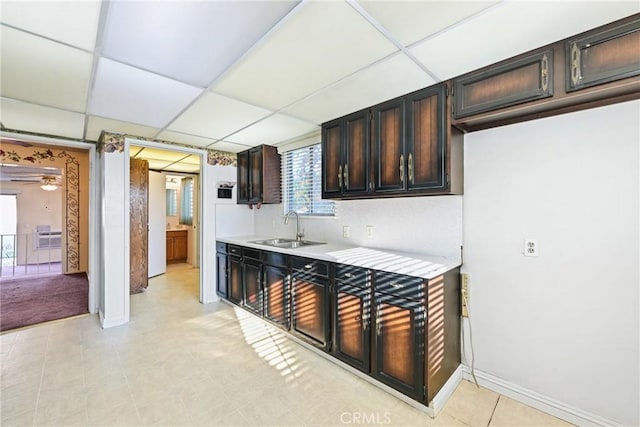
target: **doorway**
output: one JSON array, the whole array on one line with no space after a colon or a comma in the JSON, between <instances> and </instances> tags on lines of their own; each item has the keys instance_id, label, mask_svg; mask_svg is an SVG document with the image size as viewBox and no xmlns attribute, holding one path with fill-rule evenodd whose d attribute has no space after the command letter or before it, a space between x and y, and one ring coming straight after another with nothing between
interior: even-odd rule
<instances>
[{"instance_id":1,"label":"doorway","mask_svg":"<svg viewBox=\"0 0 640 427\"><path fill-rule=\"evenodd\" d=\"M129 145L130 169L130 281L130 294L140 291L152 292L154 281L171 281L173 276L184 275L189 270L189 276L197 279L190 285L196 300L200 295L199 265L200 253L199 200L200 154L175 150L169 150L135 144ZM140 286L133 281L144 273L144 286ZM140 259L141 246L144 246L145 257L144 266ZM143 180L138 172L140 167L146 167ZM146 206L140 207L140 200L145 200ZM142 218L145 223L142 228L139 223ZM144 198L140 190L143 186Z\"/></svg>"},{"instance_id":2,"label":"doorway","mask_svg":"<svg viewBox=\"0 0 640 427\"><path fill-rule=\"evenodd\" d=\"M0 330L7 330L96 311L96 304L89 267L95 255L90 222L93 200L92 160L96 149L89 145L34 136L4 138L9 133L2 133L2 145L7 144L0 167L1 192L0 249L1 256L0 273Z\"/></svg>"}]
</instances>

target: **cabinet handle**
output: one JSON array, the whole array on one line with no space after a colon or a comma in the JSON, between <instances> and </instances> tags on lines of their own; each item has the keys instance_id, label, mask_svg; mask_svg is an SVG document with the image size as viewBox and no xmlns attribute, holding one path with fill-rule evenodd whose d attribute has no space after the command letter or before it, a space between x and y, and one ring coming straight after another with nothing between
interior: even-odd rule
<instances>
[{"instance_id":1,"label":"cabinet handle","mask_svg":"<svg viewBox=\"0 0 640 427\"><path fill-rule=\"evenodd\" d=\"M414 172L413 174L414 169L413 158L412 153L409 153L408 160L408 170L409 180L411 184L414 184Z\"/></svg>"},{"instance_id":2,"label":"cabinet handle","mask_svg":"<svg viewBox=\"0 0 640 427\"><path fill-rule=\"evenodd\" d=\"M399 174L400 180L403 184L404 182L404 156L402 153L400 157L399 168Z\"/></svg>"},{"instance_id":3,"label":"cabinet handle","mask_svg":"<svg viewBox=\"0 0 640 427\"><path fill-rule=\"evenodd\" d=\"M306 269L310 269L314 266L311 264L307 264L303 267Z\"/></svg>"},{"instance_id":4,"label":"cabinet handle","mask_svg":"<svg viewBox=\"0 0 640 427\"><path fill-rule=\"evenodd\" d=\"M380 306L378 306L376 310L376 335L380 336L381 334L382 322L381 317L381 313Z\"/></svg>"},{"instance_id":5,"label":"cabinet handle","mask_svg":"<svg viewBox=\"0 0 640 427\"><path fill-rule=\"evenodd\" d=\"M342 165L339 165L338 175L339 187L342 188L342 179L343 175L342 170Z\"/></svg>"},{"instance_id":6,"label":"cabinet handle","mask_svg":"<svg viewBox=\"0 0 640 427\"><path fill-rule=\"evenodd\" d=\"M581 73L581 54L578 45L574 42L571 47L571 80L573 85L576 86L582 78Z\"/></svg>"},{"instance_id":7,"label":"cabinet handle","mask_svg":"<svg viewBox=\"0 0 640 427\"><path fill-rule=\"evenodd\" d=\"M392 287L397 289L401 287L401 284L399 284L395 282L391 283L391 285Z\"/></svg>"},{"instance_id":8,"label":"cabinet handle","mask_svg":"<svg viewBox=\"0 0 640 427\"><path fill-rule=\"evenodd\" d=\"M343 170L343 180L345 188L346 189L348 189L349 185L348 170L348 165L345 164Z\"/></svg>"},{"instance_id":9,"label":"cabinet handle","mask_svg":"<svg viewBox=\"0 0 640 427\"><path fill-rule=\"evenodd\" d=\"M352 274L350 273L345 273L344 276L348 278L352 277Z\"/></svg>"},{"instance_id":10,"label":"cabinet handle","mask_svg":"<svg viewBox=\"0 0 640 427\"><path fill-rule=\"evenodd\" d=\"M541 61L541 69L540 71L541 75L540 79L541 83L541 88L543 92L547 92L549 80L548 61L547 55L545 54L544 54Z\"/></svg>"}]
</instances>

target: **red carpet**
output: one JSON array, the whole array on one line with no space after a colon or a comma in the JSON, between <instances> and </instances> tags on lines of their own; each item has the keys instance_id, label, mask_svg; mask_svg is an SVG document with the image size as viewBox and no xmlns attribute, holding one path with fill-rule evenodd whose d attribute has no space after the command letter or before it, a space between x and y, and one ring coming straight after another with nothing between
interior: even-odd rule
<instances>
[{"instance_id":1,"label":"red carpet","mask_svg":"<svg viewBox=\"0 0 640 427\"><path fill-rule=\"evenodd\" d=\"M88 313L88 280L85 272L67 275L52 275L14 279L3 279L0 283L0 331L4 331L47 321L54 320L81 314Z\"/></svg>"}]
</instances>

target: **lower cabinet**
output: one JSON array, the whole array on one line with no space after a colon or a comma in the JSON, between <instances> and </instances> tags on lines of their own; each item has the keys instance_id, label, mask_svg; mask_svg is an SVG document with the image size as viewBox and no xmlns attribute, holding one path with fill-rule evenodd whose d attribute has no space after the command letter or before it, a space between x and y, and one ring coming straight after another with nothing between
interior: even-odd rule
<instances>
[{"instance_id":1,"label":"lower cabinet","mask_svg":"<svg viewBox=\"0 0 640 427\"><path fill-rule=\"evenodd\" d=\"M328 267L327 263L303 258L293 257L292 262L292 330L298 335L315 345L328 351L330 347L330 316Z\"/></svg>"},{"instance_id":2,"label":"lower cabinet","mask_svg":"<svg viewBox=\"0 0 640 427\"><path fill-rule=\"evenodd\" d=\"M282 326L286 329L289 329L289 273L288 268L264 265L263 270L264 310L263 314L265 318Z\"/></svg>"},{"instance_id":3,"label":"lower cabinet","mask_svg":"<svg viewBox=\"0 0 640 427\"><path fill-rule=\"evenodd\" d=\"M227 298L228 281L227 244L218 242L216 245L217 252L216 255L216 265L217 277L216 292L219 296L223 298Z\"/></svg>"},{"instance_id":4,"label":"lower cabinet","mask_svg":"<svg viewBox=\"0 0 640 427\"><path fill-rule=\"evenodd\" d=\"M391 295L375 293L375 361L373 373L376 378L388 385L422 402L425 393L423 381L424 375L424 335L425 309L423 301L414 301Z\"/></svg>"},{"instance_id":5,"label":"lower cabinet","mask_svg":"<svg viewBox=\"0 0 640 427\"><path fill-rule=\"evenodd\" d=\"M370 372L370 336L371 288L370 273L367 269L349 266L340 265L335 268L335 287L334 329L335 333L333 351L336 357L366 373Z\"/></svg>"},{"instance_id":6,"label":"lower cabinet","mask_svg":"<svg viewBox=\"0 0 640 427\"><path fill-rule=\"evenodd\" d=\"M262 282L261 278L262 274L262 266L261 261L244 258L242 266L244 290L244 306L257 314L262 315Z\"/></svg>"},{"instance_id":7,"label":"lower cabinet","mask_svg":"<svg viewBox=\"0 0 640 427\"><path fill-rule=\"evenodd\" d=\"M243 285L242 262L242 257L231 253L231 246L229 246L228 265L228 300L238 305L242 305L243 301Z\"/></svg>"},{"instance_id":8,"label":"lower cabinet","mask_svg":"<svg viewBox=\"0 0 640 427\"><path fill-rule=\"evenodd\" d=\"M233 302L285 329L300 338L415 400L428 405L460 364L460 287L459 268L429 280L421 278L332 263L306 258L230 245L225 248L218 246L218 294Z\"/></svg>"}]
</instances>

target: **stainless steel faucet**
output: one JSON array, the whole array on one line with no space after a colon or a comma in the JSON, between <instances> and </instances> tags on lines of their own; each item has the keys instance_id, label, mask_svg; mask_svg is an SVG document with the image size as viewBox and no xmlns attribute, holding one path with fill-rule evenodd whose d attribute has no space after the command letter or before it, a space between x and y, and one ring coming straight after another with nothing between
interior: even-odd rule
<instances>
[{"instance_id":1,"label":"stainless steel faucet","mask_svg":"<svg viewBox=\"0 0 640 427\"><path fill-rule=\"evenodd\" d=\"M304 234L300 232L299 225L299 217L296 211L291 210L285 215L284 224L287 225L290 214L294 214L296 217L296 240L301 240L304 236Z\"/></svg>"}]
</instances>

